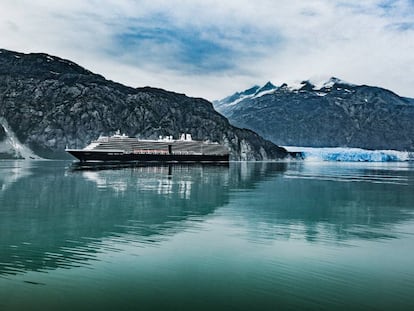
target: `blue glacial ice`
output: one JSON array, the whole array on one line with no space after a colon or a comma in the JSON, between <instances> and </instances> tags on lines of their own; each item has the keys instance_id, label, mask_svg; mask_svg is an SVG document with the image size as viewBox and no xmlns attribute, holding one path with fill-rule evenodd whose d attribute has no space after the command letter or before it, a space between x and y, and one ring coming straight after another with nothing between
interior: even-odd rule
<instances>
[{"instance_id":1,"label":"blue glacial ice","mask_svg":"<svg viewBox=\"0 0 414 311\"><path fill-rule=\"evenodd\" d=\"M302 152L303 158L307 161L330 161L353 162L391 162L410 161L414 161L414 153L412 152L389 150L368 150L357 148L343 148L339 147L335 148L322 148L300 147L285 146L288 151Z\"/></svg>"}]
</instances>

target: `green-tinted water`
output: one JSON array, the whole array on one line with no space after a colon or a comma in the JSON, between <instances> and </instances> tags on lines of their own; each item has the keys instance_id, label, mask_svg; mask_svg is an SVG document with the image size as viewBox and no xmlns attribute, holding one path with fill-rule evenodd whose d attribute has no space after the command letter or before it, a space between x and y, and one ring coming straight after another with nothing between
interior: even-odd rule
<instances>
[{"instance_id":1,"label":"green-tinted water","mask_svg":"<svg viewBox=\"0 0 414 311\"><path fill-rule=\"evenodd\" d=\"M156 166L94 171L72 171L68 162L45 162L4 161L0 163L0 310L304 310L414 310L414 165L406 163L395 164L287 163L233 163L228 167L190 166Z\"/></svg>"}]
</instances>

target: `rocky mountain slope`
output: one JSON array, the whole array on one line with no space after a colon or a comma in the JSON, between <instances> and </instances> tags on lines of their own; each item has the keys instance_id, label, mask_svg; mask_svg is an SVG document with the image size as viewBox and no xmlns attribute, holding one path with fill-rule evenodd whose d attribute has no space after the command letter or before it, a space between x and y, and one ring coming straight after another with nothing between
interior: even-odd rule
<instances>
[{"instance_id":1,"label":"rocky mountain slope","mask_svg":"<svg viewBox=\"0 0 414 311\"><path fill-rule=\"evenodd\" d=\"M231 151L231 160L263 160L287 157L287 151L263 139L251 130L239 129L229 124L228 120L215 111L211 103L201 98L191 98L184 95L148 87L140 88L132 88L108 80L81 67L70 61L45 54L24 54L0 49L0 157L34 157L61 158L67 156L64 151L65 147L72 148L82 148L100 135L110 135L118 130L130 136L145 138L157 138L161 135L172 135L177 138L180 133L190 133L194 139L215 141L227 145Z\"/></svg>"},{"instance_id":2,"label":"rocky mountain slope","mask_svg":"<svg viewBox=\"0 0 414 311\"><path fill-rule=\"evenodd\" d=\"M362 85L355 85L347 83L336 78L332 78L327 81L319 83L304 81L299 85L295 86L282 85L278 87L268 83L265 90L257 86L248 90L234 94L222 100L214 102L216 109L228 117L231 123L237 126L252 129L264 137L279 145L292 146L325 147L355 147L369 149L379 149L414 150L414 100L402 97L386 89Z\"/></svg>"}]
</instances>

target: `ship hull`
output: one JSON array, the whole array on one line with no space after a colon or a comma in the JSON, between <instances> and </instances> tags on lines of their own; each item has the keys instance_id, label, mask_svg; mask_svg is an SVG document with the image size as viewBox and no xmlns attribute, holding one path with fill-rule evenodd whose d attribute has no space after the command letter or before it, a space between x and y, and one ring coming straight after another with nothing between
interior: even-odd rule
<instances>
[{"instance_id":1,"label":"ship hull","mask_svg":"<svg viewBox=\"0 0 414 311\"><path fill-rule=\"evenodd\" d=\"M67 152L78 159L82 162L229 162L229 155L218 155L196 154L145 154L123 153L96 151L74 150L67 150Z\"/></svg>"}]
</instances>

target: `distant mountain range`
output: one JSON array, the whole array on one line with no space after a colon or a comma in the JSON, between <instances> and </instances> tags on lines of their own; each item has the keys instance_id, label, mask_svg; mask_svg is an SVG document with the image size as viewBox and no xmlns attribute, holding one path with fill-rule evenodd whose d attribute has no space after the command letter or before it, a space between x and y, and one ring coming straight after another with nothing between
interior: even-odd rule
<instances>
[{"instance_id":1,"label":"distant mountain range","mask_svg":"<svg viewBox=\"0 0 414 311\"><path fill-rule=\"evenodd\" d=\"M294 86L286 85L276 86L269 82L262 86L255 86L244 91L236 93L221 100L213 102L216 109L228 118L233 125L254 130L265 138L279 145L288 146L329 147L355 147L369 149L377 149L414 150L414 99L401 97L391 91L382 88L363 85L350 84L336 78L320 82L304 81Z\"/></svg>"},{"instance_id":2,"label":"distant mountain range","mask_svg":"<svg viewBox=\"0 0 414 311\"><path fill-rule=\"evenodd\" d=\"M0 49L0 158L62 158L69 157L64 151L65 147L72 148L81 148L101 135L111 135L118 130L130 136L145 138L157 138L161 136L172 135L178 138L179 133L189 133L196 140L208 140L224 144L231 149L231 160L263 160L287 157L287 151L262 138L251 130L240 129L229 124L227 119L215 111L211 103L201 98L193 98L180 94L150 87L134 88L110 81L79 66L71 61L41 53L26 54Z\"/></svg>"}]
</instances>

